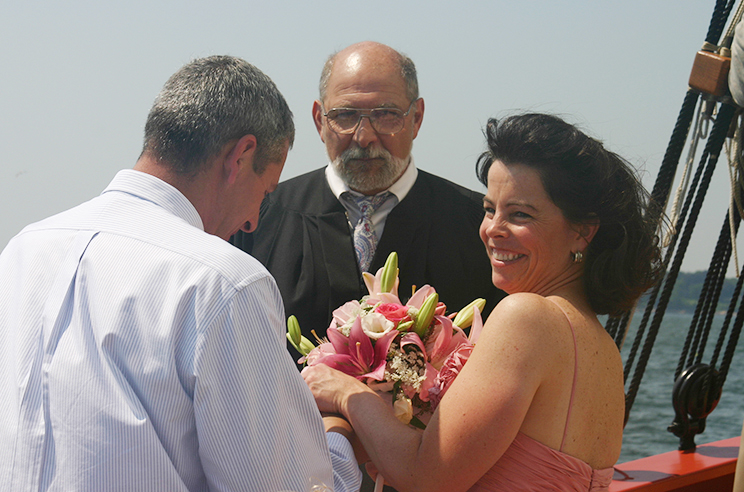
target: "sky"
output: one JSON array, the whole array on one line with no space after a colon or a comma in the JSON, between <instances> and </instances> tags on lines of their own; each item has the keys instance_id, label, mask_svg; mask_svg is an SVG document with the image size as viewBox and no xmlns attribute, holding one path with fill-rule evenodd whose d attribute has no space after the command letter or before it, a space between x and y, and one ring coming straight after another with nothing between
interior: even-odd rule
<instances>
[{"instance_id":1,"label":"sky","mask_svg":"<svg viewBox=\"0 0 744 492\"><path fill-rule=\"evenodd\" d=\"M69 0L64 2L0 0L0 159L0 248L27 224L86 201L100 193L118 170L133 167L141 150L144 122L153 100L168 77L191 59L216 54L238 55L261 69L274 80L294 112L297 135L282 176L282 180L327 165L327 158L310 116L321 67L329 54L361 40L382 42L410 56L417 66L421 94L426 104L423 124L413 147L416 166L478 191L485 191L474 175L476 157L486 148L482 130L488 119L526 111L550 112L566 118L636 165L646 186L651 189L686 91L692 60L704 41L715 0L689 0L439 1L358 1L212 0L208 2L160 0L113 2ZM706 270L728 203L728 175L722 162L718 168L682 271Z\"/></svg>"}]
</instances>

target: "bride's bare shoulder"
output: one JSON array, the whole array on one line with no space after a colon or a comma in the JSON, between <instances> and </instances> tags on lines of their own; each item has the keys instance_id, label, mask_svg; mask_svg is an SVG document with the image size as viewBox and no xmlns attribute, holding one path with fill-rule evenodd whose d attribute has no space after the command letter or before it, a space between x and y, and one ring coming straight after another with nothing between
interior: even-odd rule
<instances>
[{"instance_id":1,"label":"bride's bare shoulder","mask_svg":"<svg viewBox=\"0 0 744 492\"><path fill-rule=\"evenodd\" d=\"M538 294L524 292L512 294L501 300L493 309L488 321L498 322L499 319L520 319L524 321L539 321L554 317L557 311L557 305L543 296Z\"/></svg>"},{"instance_id":2,"label":"bride's bare shoulder","mask_svg":"<svg viewBox=\"0 0 744 492\"><path fill-rule=\"evenodd\" d=\"M565 323L565 317L556 304L543 296L531 293L516 293L508 296L497 304L484 324L484 333L489 333L498 338L514 339L519 338L526 341L531 339L533 343L540 343L545 341L545 336L552 337L556 324Z\"/></svg>"}]
</instances>

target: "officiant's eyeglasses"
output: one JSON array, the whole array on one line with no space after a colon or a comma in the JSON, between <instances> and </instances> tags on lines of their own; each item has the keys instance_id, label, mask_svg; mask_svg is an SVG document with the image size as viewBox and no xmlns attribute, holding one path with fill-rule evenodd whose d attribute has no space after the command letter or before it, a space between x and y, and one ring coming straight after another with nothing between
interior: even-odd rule
<instances>
[{"instance_id":1,"label":"officiant's eyeglasses","mask_svg":"<svg viewBox=\"0 0 744 492\"><path fill-rule=\"evenodd\" d=\"M357 130L362 118L367 117L372 127L378 134L385 135L392 135L402 130L405 125L405 118L410 112L415 101L414 99L406 112L396 108L375 108L370 110L366 110L351 108L334 108L322 114L328 119L329 126L335 133L345 135L352 134Z\"/></svg>"}]
</instances>

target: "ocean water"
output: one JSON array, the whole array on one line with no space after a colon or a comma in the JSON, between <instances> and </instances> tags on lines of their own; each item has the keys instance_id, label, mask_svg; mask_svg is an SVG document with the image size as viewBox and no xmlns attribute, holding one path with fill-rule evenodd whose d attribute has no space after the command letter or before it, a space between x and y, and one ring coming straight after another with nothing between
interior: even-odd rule
<instances>
[{"instance_id":1,"label":"ocean water","mask_svg":"<svg viewBox=\"0 0 744 492\"><path fill-rule=\"evenodd\" d=\"M664 317L624 432L622 453L619 462L625 462L678 449L679 439L667 430L675 415L672 405L672 390L674 382L674 375L692 318L692 314L666 313ZM718 405L708 417L704 433L696 436L695 443L699 445L740 435L744 418L744 361L743 334L737 345ZM717 338L724 320L724 315L716 315L702 360L703 364L711 361ZM638 312L632 321L621 354L626 361L643 313Z\"/></svg>"}]
</instances>

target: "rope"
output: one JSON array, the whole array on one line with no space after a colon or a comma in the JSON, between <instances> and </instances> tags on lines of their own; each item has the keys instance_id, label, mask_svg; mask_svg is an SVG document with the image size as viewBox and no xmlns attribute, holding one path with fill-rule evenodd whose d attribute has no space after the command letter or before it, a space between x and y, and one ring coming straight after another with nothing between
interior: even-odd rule
<instances>
[{"instance_id":1,"label":"rope","mask_svg":"<svg viewBox=\"0 0 744 492\"><path fill-rule=\"evenodd\" d=\"M677 166L688 136L690 126L692 121L699 96L699 93L690 89L686 94L684 99L673 131L651 194L651 199L660 205L658 210L664 210L672 187ZM658 222L661 218L661 212L659 211L657 217L650 217Z\"/></svg>"},{"instance_id":2,"label":"rope","mask_svg":"<svg viewBox=\"0 0 744 492\"><path fill-rule=\"evenodd\" d=\"M672 133L650 197L651 201L658 203L660 207L649 207L649 217L652 221L661 225L664 210L673 184L677 166L686 142L699 97L699 93L690 88L685 96ZM606 323L606 327L620 350L621 348L631 319L630 312L617 317L610 317ZM648 318L648 314L644 314L643 320L632 349L630 363L626 364L624 373L626 382L629 371ZM648 305L653 305L656 296L649 300ZM626 403L626 418L629 410Z\"/></svg>"},{"instance_id":3,"label":"rope","mask_svg":"<svg viewBox=\"0 0 744 492\"><path fill-rule=\"evenodd\" d=\"M676 224L680 215L679 210L682 197L686 195L689 187L691 176L691 172L694 162L694 158L697 152L698 143L706 138L708 133L708 125L712 118L712 109L713 105L708 101L704 100L696 114L695 121L692 134L690 147L679 186L678 186L672 206L668 215L669 219L672 224ZM676 228L671 228L668 232L663 244L668 245L671 239L671 235L677 232Z\"/></svg>"},{"instance_id":4,"label":"rope","mask_svg":"<svg viewBox=\"0 0 744 492\"><path fill-rule=\"evenodd\" d=\"M693 180L692 187L677 220L673 221L673 227L663 264L666 271L671 259L680 231L696 190L698 190L691 215L681 239L679 248L670 269L666 275L651 291L645 311L624 369L624 375L627 382L652 312L654 317L645 340L640 358L636 367L626 395L626 422L632 407L665 311L695 224L717 160L719 151L723 144L734 109L727 105L722 107L707 143L698 169ZM699 94L691 89L686 94L650 198L661 205L658 217L649 217L661 224L662 212L666 207L678 163L687 137ZM720 38L726 21L736 0L717 0L706 37L706 44L715 45ZM618 320L612 319L609 324L614 331L614 338L619 347L618 325L628 320L628 316L623 316ZM696 129L696 136L702 136L700 129ZM708 162L703 176L703 164Z\"/></svg>"},{"instance_id":5,"label":"rope","mask_svg":"<svg viewBox=\"0 0 744 492\"><path fill-rule=\"evenodd\" d=\"M726 20L727 20L735 2L735 0L717 0L706 37L706 42L715 45L720 39L725 26Z\"/></svg>"},{"instance_id":6,"label":"rope","mask_svg":"<svg viewBox=\"0 0 744 492\"><path fill-rule=\"evenodd\" d=\"M732 316L739 298L742 286L742 277L740 276L729 304L723 326L711 360L711 366L715 366L719 358ZM728 344L720 372L724 380L727 374L730 363L730 357L727 357L728 354L733 355L734 350L741 328L740 324L737 329L735 326ZM731 232L734 237L738 230L741 220L741 216L738 210L734 210L729 216L733 215L734 228ZM740 305L740 317L744 312ZM736 340L733 343L733 347L731 346L732 340ZM723 224L725 229L727 224ZM722 231L722 236L726 231ZM727 238L732 236L727 235Z\"/></svg>"},{"instance_id":7,"label":"rope","mask_svg":"<svg viewBox=\"0 0 744 492\"><path fill-rule=\"evenodd\" d=\"M666 205L674 179L675 170L682 153L699 95L696 91L689 90L686 95L671 137L651 195L651 200L655 201L660 204ZM664 278L657 285L652 288L646 308L627 359L624 369L624 378L627 382L652 312ZM643 374L636 369L634 380L626 393L626 421L636 395ZM665 256L663 266L666 271L680 228L673 223L673 235L668 238L670 243ZM681 215L686 216L689 205L689 200L684 203ZM701 170L699 170L693 181L693 188L697 187ZM660 211L658 217L649 216L660 225L662 217ZM655 340L657 332L649 333L649 338ZM627 331L627 322L622 328ZM642 362L644 370L647 361ZM621 317L627 320L629 316ZM614 336L617 344L618 337ZM662 210L666 207L658 207Z\"/></svg>"},{"instance_id":8,"label":"rope","mask_svg":"<svg viewBox=\"0 0 744 492\"><path fill-rule=\"evenodd\" d=\"M744 301L739 305L739 310L728 342L726 345L726 349L720 370L721 378L721 386L725 382L730 366L744 323ZM740 276L737 283L729 308L727 315L711 364L713 366L715 365L727 331L731 316L742 291L742 284L744 281L744 277Z\"/></svg>"},{"instance_id":9,"label":"rope","mask_svg":"<svg viewBox=\"0 0 744 492\"><path fill-rule=\"evenodd\" d=\"M681 353L678 365L674 375L675 381L686 367L691 366L702 361L704 350L710 331L714 314L720 297L720 293L725 277L725 269L730 258L731 250L728 217L726 217L704 282L683 349Z\"/></svg>"},{"instance_id":10,"label":"rope","mask_svg":"<svg viewBox=\"0 0 744 492\"><path fill-rule=\"evenodd\" d=\"M717 371L715 367L726 338L730 321L741 293L742 277L740 277L730 302L725 321L718 338L712 360L709 365L701 363L713 319L725 278L725 270L730 258L732 232L734 238L741 218L737 210L734 215L735 230L729 231L729 218L727 213L719 238L704 284L680 359L675 378L672 396L675 417L668 429L680 439L679 450L690 451L696 448L694 440L696 435L704 432L707 417L716 407L720 399L723 387L744 320L744 310L740 305L739 312L728 342L721 371ZM703 321L698 323L700 313ZM685 359L688 367L684 369Z\"/></svg>"},{"instance_id":11,"label":"rope","mask_svg":"<svg viewBox=\"0 0 744 492\"><path fill-rule=\"evenodd\" d=\"M645 324L654 310L654 316L626 396L626 420L632 407L668 303L702 205L731 122L735 109L730 105L722 103L704 150L698 169L695 174L692 187L685 202L675 229L680 230L689 211L683 233L679 239L679 243L670 268L663 282L663 289L659 290L659 286L655 287L652 293L653 300L649 301L638 333L625 368L626 382L640 342L639 338L645 331ZM664 260L665 267L669 264L678 235L673 233L670 246ZM660 296L655 311L653 304L660 292Z\"/></svg>"},{"instance_id":12,"label":"rope","mask_svg":"<svg viewBox=\"0 0 744 492\"><path fill-rule=\"evenodd\" d=\"M663 298L669 296L676 277L676 273L669 272L652 290L643 317L626 362L624 373L625 380L628 381L629 375L642 341L652 313L663 313L663 310L654 310L660 292ZM648 359L659 329L661 320L657 323L655 318L643 347L642 354L635 371L626 395L626 420L630 411L642 379ZM674 248L679 237L679 232L690 207L694 193L702 176L703 166L700 164L693 179L692 188L685 201L678 222L673 228L675 232L670 238L670 243L663 260L663 265L665 272L672 259ZM706 162L707 155L707 148L700 162Z\"/></svg>"},{"instance_id":13,"label":"rope","mask_svg":"<svg viewBox=\"0 0 744 492\"><path fill-rule=\"evenodd\" d=\"M668 285L673 285L676 278L676 273L671 280L668 273L651 291L642 320L627 359L624 371L625 380L628 381L630 371L633 366L637 352L644 337L645 331L657 300L662 290L663 285L670 295L671 289ZM663 267L665 272L670 262L685 218L691 205L695 190L698 186L704 168L702 163L706 162L709 153L707 145L701 160L701 164L698 168L693 179L692 188L685 201L677 221L672 227L673 234L669 237L669 243L663 261ZM641 356L626 396L626 419L634 401L648 358ZM657 334L660 325L660 321L651 325L651 329L644 345L643 353L650 355L650 351ZM657 176L657 186L660 181ZM655 190L660 187L655 186Z\"/></svg>"},{"instance_id":14,"label":"rope","mask_svg":"<svg viewBox=\"0 0 744 492\"><path fill-rule=\"evenodd\" d=\"M675 419L668 429L680 438L680 450L695 449L694 436L704 431L706 417L715 408L744 324L744 275L739 275L739 264L736 249L736 237L742 216L742 189L744 137L740 128L734 126L733 138L726 147L731 193L730 204L700 294L675 374L673 397ZM663 265L666 275L652 290L624 369L625 382L629 384L626 396L626 423L628 418L667 307L716 165L735 117L735 110L730 97L721 98L718 112L697 169L690 183L690 177L698 142L706 137L708 123L717 103L707 95L701 104L692 134L690 149L670 213L671 228L665 242ZM699 94L688 90L651 196L665 210ZM703 50L726 53L731 45L735 27L744 14L744 2L740 4L721 44L717 45L736 0L717 0ZM733 253L738 280L727 310L723 326L717 340L710 365L701 364L725 280L726 270ZM630 317L628 312L619 317L608 320L607 327L616 344L621 348ZM714 369L726 345L719 373ZM702 382L703 394L695 390L696 381ZM661 228L661 210L658 217L652 217ZM638 355L638 362L629 381L629 375ZM729 331L735 311L737 317Z\"/></svg>"},{"instance_id":15,"label":"rope","mask_svg":"<svg viewBox=\"0 0 744 492\"><path fill-rule=\"evenodd\" d=\"M619 316L613 316L609 317L605 325L605 328L613 339L618 349L621 349L627 332L627 328L629 325L635 308L634 308L625 312Z\"/></svg>"},{"instance_id":16,"label":"rope","mask_svg":"<svg viewBox=\"0 0 744 492\"><path fill-rule=\"evenodd\" d=\"M744 14L744 2L739 4L739 5L729 25L729 27L722 41L721 45L727 47L725 48L730 48L735 32L736 25L738 24Z\"/></svg>"}]
</instances>

